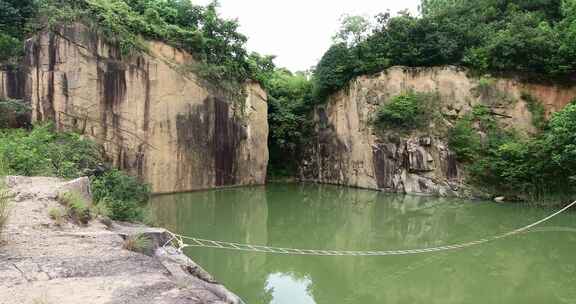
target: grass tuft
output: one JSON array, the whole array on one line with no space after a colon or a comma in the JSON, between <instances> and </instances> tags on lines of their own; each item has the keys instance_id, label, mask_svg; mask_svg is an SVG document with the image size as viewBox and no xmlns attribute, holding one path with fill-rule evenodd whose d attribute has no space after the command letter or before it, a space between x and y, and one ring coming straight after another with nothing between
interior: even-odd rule
<instances>
[{"instance_id":1,"label":"grass tuft","mask_svg":"<svg viewBox=\"0 0 576 304\"><path fill-rule=\"evenodd\" d=\"M66 207L67 215L76 223L85 225L89 223L92 218L92 212L85 200L81 195L75 192L68 192L58 196L58 200L62 205Z\"/></svg>"},{"instance_id":2,"label":"grass tuft","mask_svg":"<svg viewBox=\"0 0 576 304\"><path fill-rule=\"evenodd\" d=\"M66 213L60 208L51 208L49 211L49 215L51 219L55 221L56 226L60 226L59 227L63 225L66 219Z\"/></svg>"},{"instance_id":3,"label":"grass tuft","mask_svg":"<svg viewBox=\"0 0 576 304\"><path fill-rule=\"evenodd\" d=\"M152 246L152 243L151 239L147 236L142 234L138 234L138 235L129 236L124 242L123 248L130 251L141 253L145 253L145 252L150 250Z\"/></svg>"}]
</instances>

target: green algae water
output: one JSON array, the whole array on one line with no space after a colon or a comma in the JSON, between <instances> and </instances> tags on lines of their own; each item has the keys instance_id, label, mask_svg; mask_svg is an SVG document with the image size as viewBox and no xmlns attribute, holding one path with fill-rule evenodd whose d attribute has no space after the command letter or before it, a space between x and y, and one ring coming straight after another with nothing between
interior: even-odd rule
<instances>
[{"instance_id":1,"label":"green algae water","mask_svg":"<svg viewBox=\"0 0 576 304\"><path fill-rule=\"evenodd\" d=\"M576 303L576 212L568 212L557 217L530 232L474 247L451 251L406 256L350 257L287 256L206 248L187 248L186 253L248 304L295 304L470 303ZM550 209L441 198L395 195L372 191L320 185L272 184L264 187L240 188L154 197L152 204L160 223L174 232L206 239L290 248L340 250L390 250L435 247L474 240L510 231L544 218L556 210Z\"/></svg>"}]
</instances>

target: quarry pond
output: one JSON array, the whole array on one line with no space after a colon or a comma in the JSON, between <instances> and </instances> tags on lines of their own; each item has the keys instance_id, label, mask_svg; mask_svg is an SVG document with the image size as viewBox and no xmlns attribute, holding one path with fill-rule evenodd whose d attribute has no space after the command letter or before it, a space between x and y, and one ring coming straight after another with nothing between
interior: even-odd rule
<instances>
[{"instance_id":1,"label":"quarry pond","mask_svg":"<svg viewBox=\"0 0 576 304\"><path fill-rule=\"evenodd\" d=\"M576 258L576 212L567 212L525 233L481 245L456 250L410 255L371 257L346 257L300 256L189 247L185 253L248 304L308 304L453 303L576 303ZM158 220L164 227L181 234L212 240L291 248L334 250L399 250L434 247L468 242L503 233L528 225L554 213L554 208L531 208L521 204L503 204L455 199L397 195L372 191L322 185L272 184L263 187L235 188L154 197L151 203Z\"/></svg>"}]
</instances>

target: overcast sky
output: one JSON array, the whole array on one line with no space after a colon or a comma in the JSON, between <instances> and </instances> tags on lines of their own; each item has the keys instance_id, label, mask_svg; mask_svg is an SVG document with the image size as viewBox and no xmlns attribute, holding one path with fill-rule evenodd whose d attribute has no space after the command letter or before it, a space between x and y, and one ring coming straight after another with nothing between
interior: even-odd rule
<instances>
[{"instance_id":1,"label":"overcast sky","mask_svg":"<svg viewBox=\"0 0 576 304\"><path fill-rule=\"evenodd\" d=\"M264 55L270 54L277 56L275 62L278 66L288 68L293 71L305 70L316 64L321 57L331 44L331 38L338 29L340 17L344 14L373 16L389 9L393 14L406 8L415 13L421 0L268 0L220 0L221 7L220 12L225 18L237 18L241 25L240 31L249 37L248 49ZM196 4L206 5L211 0L192 0Z\"/></svg>"}]
</instances>

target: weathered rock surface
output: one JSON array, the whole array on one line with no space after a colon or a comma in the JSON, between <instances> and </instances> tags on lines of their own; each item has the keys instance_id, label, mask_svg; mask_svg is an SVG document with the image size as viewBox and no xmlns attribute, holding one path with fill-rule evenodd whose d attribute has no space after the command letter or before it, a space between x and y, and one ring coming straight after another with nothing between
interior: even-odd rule
<instances>
[{"instance_id":1,"label":"weathered rock surface","mask_svg":"<svg viewBox=\"0 0 576 304\"><path fill-rule=\"evenodd\" d=\"M171 247L156 249L152 257L122 249L123 236L143 233L159 236L167 234L165 230L115 223L111 230L94 221L84 228L67 223L58 228L49 217L49 208L61 208L54 199L57 189L65 183L55 178L11 178L11 192L26 199L13 202L8 224L2 236L3 243L0 247L0 304L23 304L46 303L75 304L81 303L100 304L128 304L233 303L240 303L240 299L214 280L195 263Z\"/></svg>"},{"instance_id":2,"label":"weathered rock surface","mask_svg":"<svg viewBox=\"0 0 576 304\"><path fill-rule=\"evenodd\" d=\"M58 195L62 195L68 192L73 192L78 194L84 199L87 204L92 204L93 198L91 189L90 180L88 177L81 177L65 183L61 185L58 189Z\"/></svg>"},{"instance_id":3,"label":"weathered rock surface","mask_svg":"<svg viewBox=\"0 0 576 304\"><path fill-rule=\"evenodd\" d=\"M30 91L27 86L27 80L25 68L11 66L11 65L0 65L0 101L11 100L15 102L23 103L24 106L30 106L23 100L29 100L28 96L25 94ZM13 108L8 107L5 105L0 105L0 127L17 128L29 126L31 118L28 112L18 112Z\"/></svg>"},{"instance_id":4,"label":"weathered rock surface","mask_svg":"<svg viewBox=\"0 0 576 304\"><path fill-rule=\"evenodd\" d=\"M195 62L191 55L160 42L148 42L149 53L122 57L118 48L104 42L102 38L79 24L53 32L45 32L28 41L26 49L26 64L29 75L33 121L54 121L59 130L76 130L103 144L106 155L115 166L140 177L151 185L154 193L168 193L237 185L261 184L265 182L268 157L267 139L268 133L266 93L255 82L244 85L246 100L239 100L198 78L192 72Z\"/></svg>"},{"instance_id":5,"label":"weathered rock surface","mask_svg":"<svg viewBox=\"0 0 576 304\"><path fill-rule=\"evenodd\" d=\"M331 96L326 105L317 107L315 111L316 129L315 142L308 147L308 154L300 166L301 179L305 180L395 192L421 194L458 195L462 190L466 175L465 167L457 162L447 143L447 131L456 120L472 110L475 105L483 104L489 107L504 128L514 128L525 135L536 132L528 106L528 101L523 99L530 95L532 100L543 104L548 115L561 109L576 96L576 86L564 87L560 86L526 83L513 79L480 79L467 75L466 70L453 67L418 68L394 67L372 77L364 76L353 80L347 88ZM436 93L440 96L439 109L430 109L430 111L439 110L442 115L442 123L433 122L428 126L412 132L399 132L392 130L376 130L371 121L378 106L389 101L392 97L408 90L417 92Z\"/></svg>"},{"instance_id":6,"label":"weathered rock surface","mask_svg":"<svg viewBox=\"0 0 576 304\"><path fill-rule=\"evenodd\" d=\"M21 68L16 67L9 65L0 66L0 99L18 99L22 100L26 99L26 94L29 90L27 87L27 76L25 70Z\"/></svg>"}]
</instances>

